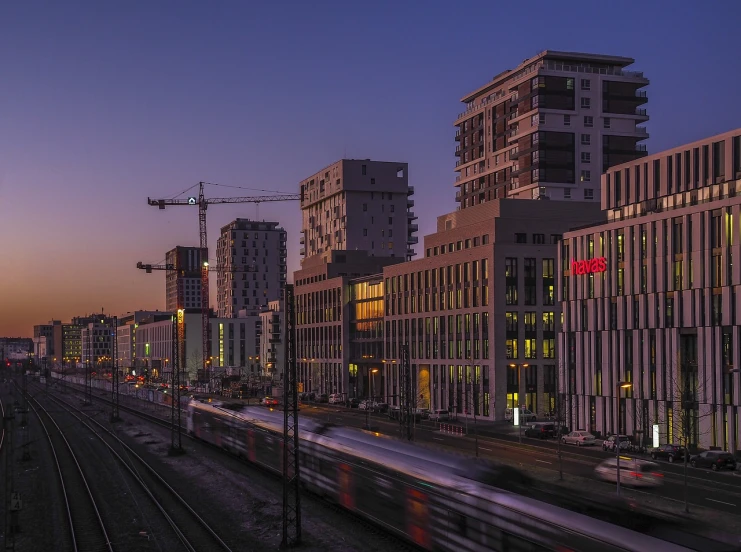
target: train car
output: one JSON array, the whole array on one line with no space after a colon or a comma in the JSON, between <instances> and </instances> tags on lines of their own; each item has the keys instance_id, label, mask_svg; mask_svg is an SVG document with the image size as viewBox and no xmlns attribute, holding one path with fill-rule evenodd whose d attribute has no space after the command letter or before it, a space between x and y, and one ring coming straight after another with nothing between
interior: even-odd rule
<instances>
[{"instance_id":1,"label":"train car","mask_svg":"<svg viewBox=\"0 0 741 552\"><path fill-rule=\"evenodd\" d=\"M516 470L492 475L486 464L465 462L459 457L404 443L376 434L302 420L299 425L301 481L307 489L331 500L427 550L451 551L520 550L679 551L689 549L551 505L491 484L517 485ZM233 408L226 404L191 402L188 407L188 431L197 437L279 473L281 469L283 417L282 412L250 407Z\"/></svg>"}]
</instances>

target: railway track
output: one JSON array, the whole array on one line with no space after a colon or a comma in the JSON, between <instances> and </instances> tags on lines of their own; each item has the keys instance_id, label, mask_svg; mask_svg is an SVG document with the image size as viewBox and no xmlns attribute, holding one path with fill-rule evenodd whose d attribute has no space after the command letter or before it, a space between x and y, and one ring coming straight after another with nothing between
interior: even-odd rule
<instances>
[{"instance_id":1,"label":"railway track","mask_svg":"<svg viewBox=\"0 0 741 552\"><path fill-rule=\"evenodd\" d=\"M49 442L61 485L69 528L69 541L65 548L74 551L105 551L113 552L113 547L97 503L76 455L63 431L47 410L35 401L29 401L29 405L34 411ZM50 425L54 428L51 433L49 429ZM45 423L45 417L49 425Z\"/></svg>"},{"instance_id":2,"label":"railway track","mask_svg":"<svg viewBox=\"0 0 741 552\"><path fill-rule=\"evenodd\" d=\"M202 517L190 506L188 502L167 483L148 462L139 455L110 430L79 408L50 394L48 398L72 416L83 426L101 442L131 477L160 513L165 522L171 529L180 549L190 552L222 550L226 552L231 552L230 548ZM47 409L34 398L29 395L29 403L35 403L34 410L38 409L51 419ZM85 546L73 550L103 550L102 548ZM114 550L109 544L108 550ZM77 470L82 476L82 469Z\"/></svg>"}]
</instances>

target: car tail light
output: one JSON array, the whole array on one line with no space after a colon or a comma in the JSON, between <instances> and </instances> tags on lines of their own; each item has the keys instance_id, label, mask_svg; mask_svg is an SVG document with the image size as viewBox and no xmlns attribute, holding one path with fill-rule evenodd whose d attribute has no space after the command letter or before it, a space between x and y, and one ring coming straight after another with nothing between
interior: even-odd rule
<instances>
[{"instance_id":1,"label":"car tail light","mask_svg":"<svg viewBox=\"0 0 741 552\"><path fill-rule=\"evenodd\" d=\"M664 477L664 474L663 474L659 472L652 472L652 474L651 475L655 477Z\"/></svg>"},{"instance_id":2,"label":"car tail light","mask_svg":"<svg viewBox=\"0 0 741 552\"><path fill-rule=\"evenodd\" d=\"M630 472L629 475L638 478L642 478L643 476L641 473L637 472Z\"/></svg>"}]
</instances>

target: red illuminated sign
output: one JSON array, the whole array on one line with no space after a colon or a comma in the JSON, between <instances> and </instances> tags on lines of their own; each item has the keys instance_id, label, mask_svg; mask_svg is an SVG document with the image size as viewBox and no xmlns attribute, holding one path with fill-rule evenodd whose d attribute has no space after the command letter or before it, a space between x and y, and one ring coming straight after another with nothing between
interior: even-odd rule
<instances>
[{"instance_id":1,"label":"red illuminated sign","mask_svg":"<svg viewBox=\"0 0 741 552\"><path fill-rule=\"evenodd\" d=\"M606 263L606 258L604 257L595 258L586 260L572 260L571 267L571 273L574 275L584 275L592 273L598 273L605 272L607 268Z\"/></svg>"}]
</instances>

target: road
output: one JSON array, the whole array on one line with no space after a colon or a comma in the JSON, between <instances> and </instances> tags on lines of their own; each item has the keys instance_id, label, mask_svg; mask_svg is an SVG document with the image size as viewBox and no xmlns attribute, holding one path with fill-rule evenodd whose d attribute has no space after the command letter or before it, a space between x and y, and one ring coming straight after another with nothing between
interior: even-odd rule
<instances>
[{"instance_id":1,"label":"road","mask_svg":"<svg viewBox=\"0 0 741 552\"><path fill-rule=\"evenodd\" d=\"M491 429L482 429L479 438L479 450L482 457L518 464L526 469L528 465L558 471L557 442L523 437L520 445L516 435L494 434ZM709 470L689 468L687 477L689 504L736 514L741 507L741 477L731 472L713 472ZM614 493L615 485L594 478L594 469L603 460L613 455L597 447L578 447L566 445L562 447L562 463L564 473L593 480L592 489L607 493ZM425 421L415 427L415 440L421 442L475 454L475 442L469 421L469 436L457 436L439 432L433 423ZM352 427L365 427L367 412L325 405L303 404L300 414L340 425ZM684 502L684 465L658 461L662 468L665 484L659 488L634 491L677 501ZM399 436L399 424L382 414L371 414L371 426L381 433Z\"/></svg>"}]
</instances>

